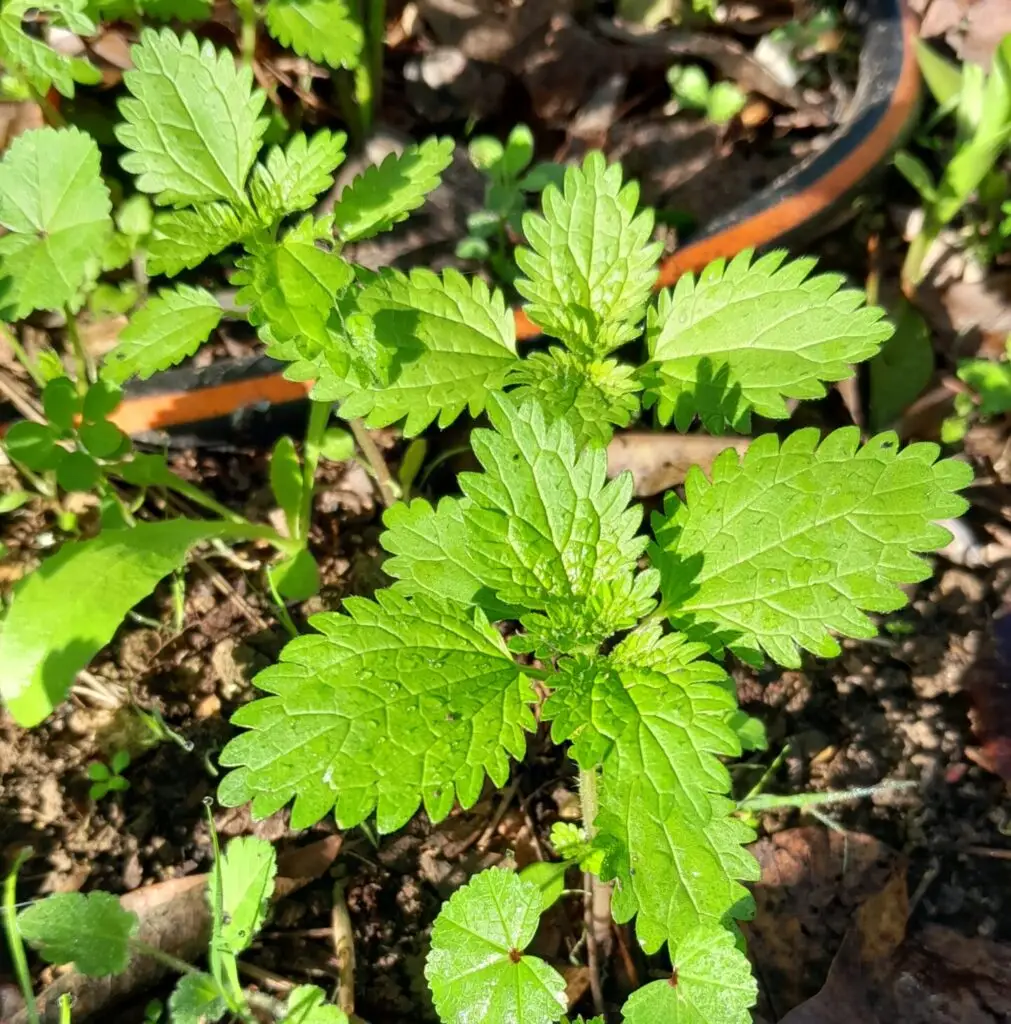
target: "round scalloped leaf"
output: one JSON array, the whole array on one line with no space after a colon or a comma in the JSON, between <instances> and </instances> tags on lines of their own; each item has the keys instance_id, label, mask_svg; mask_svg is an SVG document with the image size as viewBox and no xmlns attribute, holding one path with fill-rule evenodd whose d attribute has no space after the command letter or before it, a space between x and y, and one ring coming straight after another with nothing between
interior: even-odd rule
<instances>
[{"instance_id":1,"label":"round scalloped leaf","mask_svg":"<svg viewBox=\"0 0 1011 1024\"><path fill-rule=\"evenodd\" d=\"M425 968L436 1010L443 1024L551 1024L561 1018L567 1007L565 980L540 958L522 955L537 931L542 905L541 891L537 886L520 879L515 873L492 868L473 877L469 883L458 890L442 908L433 928L432 945Z\"/></svg>"}]
</instances>

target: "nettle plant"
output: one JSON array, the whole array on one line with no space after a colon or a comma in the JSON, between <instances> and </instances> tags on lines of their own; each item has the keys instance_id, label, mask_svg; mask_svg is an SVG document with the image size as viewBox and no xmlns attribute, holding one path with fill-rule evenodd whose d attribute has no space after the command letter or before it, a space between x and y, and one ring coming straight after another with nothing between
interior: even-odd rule
<instances>
[{"instance_id":1,"label":"nettle plant","mask_svg":"<svg viewBox=\"0 0 1011 1024\"><path fill-rule=\"evenodd\" d=\"M356 300L371 341L394 352L389 383L363 386L332 379L343 412L417 433L436 420L444 427L466 408L489 418L471 437L482 471L460 474L461 496L396 504L385 515L386 572L396 581L371 599L348 598L342 613L321 614L254 683L268 695L241 708L231 720L245 731L225 747L219 800L265 817L293 801L291 827L308 828L332 811L343 829L374 818L381 834L401 828L422 806L433 822L476 802L488 779L501 787L541 719L576 763L588 850L576 855L613 886L613 914L618 923L633 920L643 949L668 954L672 973L634 993L623 1010L627 1021L744 1024L756 995L738 926L754 909L744 882L758 877L725 765L756 734L720 661L730 652L750 662L800 667L802 651L832 658L841 649L834 636L873 637L872 613L903 606L901 585L929 577L930 566L915 554L944 546L950 536L936 521L962 513L971 470L925 442L904 447L888 432L862 443L858 428L759 436L743 457L732 449L687 476L683 498L669 493L644 534L630 474L608 481L605 442L644 405L685 431L697 417L711 431L750 428L750 416L786 417L786 398L814 398L878 350L892 328L836 275L811 276L815 261L741 255L650 299L657 273L652 213L637 210L638 190L595 153L543 194L543 211L522 221L528 245L516 252L526 316L558 345L522 359L515 354L514 317L499 294L456 273L385 271L368 282ZM565 1011L563 980L548 965L524 954L543 904L538 885L494 870L478 876L447 903L435 926L427 971L437 1011L445 1022L556 1021ZM641 366L616 358L646 332Z\"/></svg>"},{"instance_id":2,"label":"nettle plant","mask_svg":"<svg viewBox=\"0 0 1011 1024\"><path fill-rule=\"evenodd\" d=\"M41 494L55 500L61 491L96 491L101 500L101 533L94 539L68 543L17 586L0 631L1 695L17 722L28 727L42 721L69 690L78 671L108 642L131 608L185 562L188 550L199 542L254 542L273 546L282 557L270 569L268 583L279 602L307 598L318 586L318 570L307 548L315 473L326 443L332 402L312 401L301 460L291 439L281 438L272 455L269 480L287 523L284 531L251 522L175 473L162 455L138 453L113 420L123 384L170 367L195 352L219 324L224 309L206 288L185 284L162 288L135 311L95 377L76 321L114 250L124 263L139 245L148 275L172 277L236 246L239 299L272 354L292 362L291 375L317 379L317 391L338 378L343 386L380 387L391 377L393 352L373 340L369 317L357 310L366 274L340 256L341 245L382 232L419 206L451 159L452 141L432 139L363 172L344 190L332 213L318 218L309 212L344 158L345 135L326 131L296 136L258 157L266 124L263 93L253 89L251 71L236 67L231 55L168 31L146 30L132 52L135 67L124 76L131 97L121 101L122 166L161 210L135 233L114 226L109 189L101 175L99 149L91 137L74 128L37 130L20 135L0 162L0 221L8 232L0 241L0 316L15 323L42 309L62 312L77 379L65 376L58 358L32 362L11 330L5 336L42 391L43 420L17 423L3 440L6 454ZM136 521L149 491L214 517Z\"/></svg>"}]
</instances>

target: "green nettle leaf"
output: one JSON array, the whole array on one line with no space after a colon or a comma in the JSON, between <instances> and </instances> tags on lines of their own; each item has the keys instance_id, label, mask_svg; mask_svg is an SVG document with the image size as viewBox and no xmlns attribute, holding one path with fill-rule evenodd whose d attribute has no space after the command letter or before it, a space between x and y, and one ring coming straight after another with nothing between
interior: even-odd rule
<instances>
[{"instance_id":1,"label":"green nettle leaf","mask_svg":"<svg viewBox=\"0 0 1011 1024\"><path fill-rule=\"evenodd\" d=\"M856 638L875 636L875 626L863 611L891 612L907 602L899 586L928 578L930 566L912 553L942 548L951 535L934 521L961 515L968 503L954 493L972 482L971 467L955 460L938 460L939 446L919 442L901 450L895 433L879 434L860 447L857 427L835 430L819 444L819 432L813 428L796 431L781 443L771 434L754 440L741 461L734 450L723 451L712 464L711 481L695 466L685 481L685 504L668 494L663 515L653 516L656 543L650 552L661 573L665 607L674 625L717 646L725 644L753 662L763 651L782 666L800 667L799 647L825 657L835 657L841 649L829 631Z\"/></svg>"},{"instance_id":2,"label":"green nettle leaf","mask_svg":"<svg viewBox=\"0 0 1011 1024\"><path fill-rule=\"evenodd\" d=\"M327 1003L325 994L318 986L302 985L293 989L288 999L283 1024L348 1024L348 1016L336 1006Z\"/></svg>"},{"instance_id":3,"label":"green nettle leaf","mask_svg":"<svg viewBox=\"0 0 1011 1024\"><path fill-rule=\"evenodd\" d=\"M541 893L537 886L520 879L515 873L492 868L473 876L470 882L456 891L440 912L433 929L432 944L425 968L439 1019L447 1024L466 1021L470 1024L500 1024L507 1021L519 1024L550 1024L560 1019L567 1008L564 978L538 957L522 955L536 933L541 911Z\"/></svg>"},{"instance_id":4,"label":"green nettle leaf","mask_svg":"<svg viewBox=\"0 0 1011 1024\"><path fill-rule=\"evenodd\" d=\"M557 742L573 740L572 755L584 770L602 766L596 843L606 850L601 877L618 879L613 898L614 919L622 923L637 914L636 930L644 950L652 953L666 941L674 947L696 925L724 925L753 911L751 897L738 880L758 878L758 865L741 846L753 838L750 828L730 816L737 806L722 795L730 790L730 777L718 757L740 754L740 745L729 719L736 706L734 687L720 666L700 659L706 645L686 642L678 633L662 636L659 622L630 634L610 655L562 659L543 713L552 723L552 738Z\"/></svg>"},{"instance_id":5,"label":"green nettle leaf","mask_svg":"<svg viewBox=\"0 0 1011 1024\"><path fill-rule=\"evenodd\" d=\"M0 302L3 317L18 321L37 309L60 309L73 300L88 277L98 271L97 257L112 229L110 194L101 177L99 149L91 137L74 128L59 129L44 128L23 133L15 139L0 164L0 224L8 231L0 240Z\"/></svg>"},{"instance_id":6,"label":"green nettle leaf","mask_svg":"<svg viewBox=\"0 0 1011 1024\"><path fill-rule=\"evenodd\" d=\"M248 948L266 920L276 872L276 857L272 844L253 835L232 839L210 875L207 897L214 915L220 907L221 915L220 931L216 931L211 942L236 955Z\"/></svg>"},{"instance_id":7,"label":"green nettle leaf","mask_svg":"<svg viewBox=\"0 0 1011 1024\"><path fill-rule=\"evenodd\" d=\"M787 262L784 250L771 253L753 262L752 252L746 250L729 262L717 259L698 276L684 275L672 291L666 289L648 315L646 335L650 361L645 373L647 407L655 405L662 424L674 419L677 429L686 431L697 414L709 432L719 433L729 426L739 430L749 430L751 410L770 418L785 418L788 414L785 398L819 398L825 394L824 382L851 378L854 363L871 358L894 331L879 308L866 306L864 292L841 287L845 279L839 274L810 275L817 261L807 258Z\"/></svg>"},{"instance_id":8,"label":"green nettle leaf","mask_svg":"<svg viewBox=\"0 0 1011 1024\"><path fill-rule=\"evenodd\" d=\"M224 1017L228 1008L214 978L205 972L183 975L177 983L168 1001L169 1016L172 1024L212 1024Z\"/></svg>"},{"instance_id":9,"label":"green nettle leaf","mask_svg":"<svg viewBox=\"0 0 1011 1024\"><path fill-rule=\"evenodd\" d=\"M396 354L391 380L387 386L355 389L348 382L343 389L341 414L346 420L366 415L369 426L384 426L406 417L405 436L416 436L438 417L439 427L449 426L466 408L473 417L482 412L490 395L501 387L509 370L516 365L514 317L501 292L491 291L481 279L468 279L450 269L441 277L420 268L408 276L391 270L368 285L358 298L358 308L371 319L376 341Z\"/></svg>"},{"instance_id":10,"label":"green nettle leaf","mask_svg":"<svg viewBox=\"0 0 1011 1024\"><path fill-rule=\"evenodd\" d=\"M371 166L353 180L343 191L334 210L334 222L337 233L345 241L357 241L374 236L402 221L423 203L426 195L439 185L442 173L452 161L454 143L451 138L430 138L419 144L408 146L400 155L390 154L380 165Z\"/></svg>"},{"instance_id":11,"label":"green nettle leaf","mask_svg":"<svg viewBox=\"0 0 1011 1024\"><path fill-rule=\"evenodd\" d=\"M177 364L195 352L217 326L222 316L222 310L216 298L204 289L180 285L175 288L163 290L136 313L120 334L118 344L106 357L102 373L105 380L120 385L133 376L143 379Z\"/></svg>"},{"instance_id":12,"label":"green nettle leaf","mask_svg":"<svg viewBox=\"0 0 1011 1024\"><path fill-rule=\"evenodd\" d=\"M317 247L316 242L327 227L326 222L315 222L311 216L306 216L284 238L280 244L256 245L252 254L238 260L239 271L232 279L240 288L235 301L250 305L249 322L257 327L268 325L270 340L283 342L296 337L321 348L330 342L332 332L328 326L338 294L350 284L354 277L353 268L340 256Z\"/></svg>"},{"instance_id":13,"label":"green nettle leaf","mask_svg":"<svg viewBox=\"0 0 1011 1024\"><path fill-rule=\"evenodd\" d=\"M257 164L252 173L249 190L259 216L267 223L272 223L288 214L305 210L313 206L317 196L332 186L334 172L345 160L346 133L321 130L308 139L301 132L292 136L284 147L272 146L262 163Z\"/></svg>"},{"instance_id":14,"label":"green nettle leaf","mask_svg":"<svg viewBox=\"0 0 1011 1024\"><path fill-rule=\"evenodd\" d=\"M9 611L0 626L0 663L5 667L0 679L0 694L18 725L29 727L40 723L67 694L77 674L110 640L129 610L152 591L160 580L184 563L188 549L198 542L216 537L240 539L260 535L262 528L227 523L180 519L141 524L131 529L104 531L93 539L68 543L15 586Z\"/></svg>"},{"instance_id":15,"label":"green nettle leaf","mask_svg":"<svg viewBox=\"0 0 1011 1024\"><path fill-rule=\"evenodd\" d=\"M269 33L283 45L312 60L336 69L357 67L364 44L364 37L356 15L345 0L268 0L265 9L265 21Z\"/></svg>"},{"instance_id":16,"label":"green nettle leaf","mask_svg":"<svg viewBox=\"0 0 1011 1024\"><path fill-rule=\"evenodd\" d=\"M984 417L1000 415L1011 409L1011 362L1005 361L998 362L986 359L961 360L958 367L957 374L960 380L967 384L979 397L978 412Z\"/></svg>"},{"instance_id":17,"label":"green nettle leaf","mask_svg":"<svg viewBox=\"0 0 1011 1024\"><path fill-rule=\"evenodd\" d=\"M46 95L53 86L64 96L71 98L75 95L75 83L93 85L102 81L101 71L85 59L70 56L57 52L42 41L24 32L22 22L29 11L52 12L58 9L54 6L36 3L31 0L7 0L0 12L0 62L8 72L23 78L38 94ZM84 18L71 30L89 35L95 28L88 18Z\"/></svg>"},{"instance_id":18,"label":"green nettle leaf","mask_svg":"<svg viewBox=\"0 0 1011 1024\"><path fill-rule=\"evenodd\" d=\"M245 185L268 121L259 117L266 95L253 89L252 69L236 67L232 53L216 50L208 40L201 45L191 33L179 38L171 30L143 30L139 44L130 49L135 68L124 73L124 82L132 97L121 100L119 106L125 122L116 128L117 138L129 151L120 159L124 170L136 176L136 188L155 195L155 202L164 205L183 205L222 200L246 207Z\"/></svg>"},{"instance_id":19,"label":"green nettle leaf","mask_svg":"<svg viewBox=\"0 0 1011 1024\"><path fill-rule=\"evenodd\" d=\"M47 962L55 964L74 963L79 972L95 978L120 973L126 969L130 956L129 942L138 925L137 915L123 909L115 895L99 891L87 894L75 893L53 894L27 907L17 916L17 927L24 939L37 949Z\"/></svg>"},{"instance_id":20,"label":"green nettle leaf","mask_svg":"<svg viewBox=\"0 0 1011 1024\"><path fill-rule=\"evenodd\" d=\"M411 600L390 591L379 591L375 602L359 598L345 599L346 614L323 614L310 620L320 634L296 638L284 648L281 663L260 673L254 684L273 695L244 706L231 721L250 730L229 742L219 762L236 769L223 780L218 797L228 807L251 802L254 817L266 817L294 798L292 828L307 828L333 808L341 828L350 828L376 810L379 832L391 832L407 822L423 800L429 818L438 822L451 811L455 792L466 808L478 799L486 774L499 786L508 778L510 756L521 758L525 749L524 733L534 729L532 688L508 654L502 639L480 612L422 597Z\"/></svg>"},{"instance_id":21,"label":"green nettle leaf","mask_svg":"<svg viewBox=\"0 0 1011 1024\"><path fill-rule=\"evenodd\" d=\"M152 234L147 243L147 268L152 275L164 274L173 277L185 269L192 269L250 233L253 227L227 203L203 203L193 209L162 212L155 216Z\"/></svg>"},{"instance_id":22,"label":"green nettle leaf","mask_svg":"<svg viewBox=\"0 0 1011 1024\"><path fill-rule=\"evenodd\" d=\"M513 369L507 383L521 385L510 393L520 399L535 398L540 401L550 419L564 419L572 427L578 447L587 445L606 446L613 435L615 427L626 427L638 414L641 383L637 381L634 368L611 359L587 361L563 348L553 347L546 353L534 353L517 364Z\"/></svg>"},{"instance_id":23,"label":"green nettle leaf","mask_svg":"<svg viewBox=\"0 0 1011 1024\"><path fill-rule=\"evenodd\" d=\"M210 18L213 5L211 0L136 0L137 5L144 14L151 18L161 21L169 21L192 22L204 21Z\"/></svg>"},{"instance_id":24,"label":"green nettle leaf","mask_svg":"<svg viewBox=\"0 0 1011 1024\"><path fill-rule=\"evenodd\" d=\"M630 473L608 483L605 452L598 447L577 451L570 427L562 421L547 422L542 408L532 401L521 406L507 398L492 398L488 412L495 430L477 430L471 435L474 452L487 472L460 474L463 500L444 499L436 510L416 500L407 510L390 510L382 543L395 557L385 562L385 571L401 581L395 586L405 593L422 593L480 605L493 615L508 606L526 612L521 621L538 645L564 652L599 643L617 630L631 627L653 608L658 577L650 571L636 575L636 564L648 541L637 533L642 509L628 506L633 493Z\"/></svg>"},{"instance_id":25,"label":"green nettle leaf","mask_svg":"<svg viewBox=\"0 0 1011 1024\"><path fill-rule=\"evenodd\" d=\"M591 152L580 168L567 168L562 191L550 184L542 196L542 214L528 213L523 217L523 231L530 248L518 247L514 258L525 276L516 281L517 290L530 301L525 312L534 323L578 353L601 357L636 336L657 274L656 264L663 245L649 241L653 227L653 213L647 209L636 215L640 189L636 183L623 184L620 165L607 165L601 153Z\"/></svg>"},{"instance_id":26,"label":"green nettle leaf","mask_svg":"<svg viewBox=\"0 0 1011 1024\"><path fill-rule=\"evenodd\" d=\"M746 956L736 945L734 935L729 931L703 926L687 934L671 953L673 968L670 978L653 982L632 993L622 1009L625 1024L750 1024L752 1017L750 1010L757 998L757 987Z\"/></svg>"}]
</instances>

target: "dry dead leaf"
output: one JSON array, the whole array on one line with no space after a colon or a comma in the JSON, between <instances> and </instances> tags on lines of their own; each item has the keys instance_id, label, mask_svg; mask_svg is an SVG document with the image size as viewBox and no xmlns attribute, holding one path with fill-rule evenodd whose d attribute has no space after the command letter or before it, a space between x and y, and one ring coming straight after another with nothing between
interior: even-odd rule
<instances>
[{"instance_id":1,"label":"dry dead leaf","mask_svg":"<svg viewBox=\"0 0 1011 1024\"><path fill-rule=\"evenodd\" d=\"M751 439L739 437L714 437L698 434L686 435L670 432L629 431L617 434L608 445L608 475L614 477L626 470L632 472L636 495L642 497L658 494L682 483L690 467L695 464L708 472L715 457L723 450L733 447L742 454L747 448Z\"/></svg>"},{"instance_id":2,"label":"dry dead leaf","mask_svg":"<svg viewBox=\"0 0 1011 1024\"><path fill-rule=\"evenodd\" d=\"M1005 606L992 619L988 635L981 651L962 679L962 687L968 694L972 703L970 718L974 732L981 746L972 752L973 760L1011 785L1011 609Z\"/></svg>"}]
</instances>

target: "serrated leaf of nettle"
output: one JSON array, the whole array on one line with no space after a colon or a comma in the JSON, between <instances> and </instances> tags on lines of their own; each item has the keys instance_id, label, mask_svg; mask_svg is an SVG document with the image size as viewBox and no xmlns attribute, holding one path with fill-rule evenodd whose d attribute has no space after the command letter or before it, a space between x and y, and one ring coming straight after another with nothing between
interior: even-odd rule
<instances>
[{"instance_id":1,"label":"serrated leaf of nettle","mask_svg":"<svg viewBox=\"0 0 1011 1024\"><path fill-rule=\"evenodd\" d=\"M673 970L669 978L649 983L632 994L622 1008L623 1020L628 1024L750 1024L752 1017L750 1010L757 1000L757 987L747 958L735 942L735 937L729 930L701 925L683 937L671 952Z\"/></svg>"},{"instance_id":2,"label":"serrated leaf of nettle","mask_svg":"<svg viewBox=\"0 0 1011 1024\"><path fill-rule=\"evenodd\" d=\"M188 550L202 540L255 538L263 529L242 524L176 519L140 524L130 529L106 530L91 540L68 542L15 586L7 615L0 626L0 695L17 723L28 728L41 722L67 693L79 672L112 637L129 610L152 591L159 581L184 563Z\"/></svg>"},{"instance_id":3,"label":"serrated leaf of nettle","mask_svg":"<svg viewBox=\"0 0 1011 1024\"><path fill-rule=\"evenodd\" d=\"M330 341L329 323L337 297L354 279L354 270L340 255L317 247L316 242L328 229L328 221L317 221L307 215L277 244L257 244L251 254L238 260L239 272L234 275L233 282L239 286L236 302L249 305L249 322L256 327L269 326L269 340L282 342L296 337L318 349Z\"/></svg>"},{"instance_id":4,"label":"serrated leaf of nettle","mask_svg":"<svg viewBox=\"0 0 1011 1024\"><path fill-rule=\"evenodd\" d=\"M135 68L124 73L124 82L131 95L118 103L125 122L116 128L116 136L128 151L121 159L123 169L136 176L136 188L155 195L155 202L164 205L185 205L223 200L245 208L245 184L268 122L260 116L266 96L254 88L251 68L237 68L231 52L217 51L208 40L201 45L189 32L181 38L169 30L143 30L138 44L130 49Z\"/></svg>"},{"instance_id":5,"label":"serrated leaf of nettle","mask_svg":"<svg viewBox=\"0 0 1011 1024\"><path fill-rule=\"evenodd\" d=\"M452 161L454 142L450 137L441 139L433 137L419 144L407 146L401 154L391 154L379 164L368 168L354 179L342 192L334 210L335 231L343 241L357 241L371 237L406 219L409 214L422 205L427 195L439 185L442 173Z\"/></svg>"},{"instance_id":6,"label":"serrated leaf of nettle","mask_svg":"<svg viewBox=\"0 0 1011 1024\"><path fill-rule=\"evenodd\" d=\"M331 187L334 172L345 160L346 133L320 130L308 138L302 133L295 134L283 147L272 146L263 161L255 166L249 184L249 192L259 216L267 223L272 223L289 214L305 210L313 206L317 196Z\"/></svg>"},{"instance_id":7,"label":"serrated leaf of nettle","mask_svg":"<svg viewBox=\"0 0 1011 1024\"><path fill-rule=\"evenodd\" d=\"M807 258L785 262L787 253L778 250L753 261L752 251L744 251L729 262L717 259L698 276L684 275L672 291L665 290L648 313L646 335L650 361L644 371L646 407L655 405L662 424L673 419L678 430L687 430L697 414L709 432L750 429L751 411L770 418L784 418L789 414L785 398L813 399L825 395L824 383L852 377L854 363L873 357L894 331L880 308L865 305L864 292L842 287L845 278L838 274L811 275L817 261Z\"/></svg>"},{"instance_id":8,"label":"serrated leaf of nettle","mask_svg":"<svg viewBox=\"0 0 1011 1024\"><path fill-rule=\"evenodd\" d=\"M267 841L254 836L233 838L210 874L208 889L208 901L216 922L212 942L236 955L248 948L266 920L276 872L276 857L272 845ZM216 921L219 907L221 915L219 925Z\"/></svg>"},{"instance_id":9,"label":"serrated leaf of nettle","mask_svg":"<svg viewBox=\"0 0 1011 1024\"><path fill-rule=\"evenodd\" d=\"M185 975L180 978L168 1000L169 1018L172 1024L213 1024L224 1016L228 1009L227 1005L214 978L208 974L200 972Z\"/></svg>"},{"instance_id":10,"label":"serrated leaf of nettle","mask_svg":"<svg viewBox=\"0 0 1011 1024\"><path fill-rule=\"evenodd\" d=\"M204 289L180 285L175 288L162 290L135 313L120 335L118 344L106 357L102 372L103 379L120 385L133 376L143 379L177 364L194 353L208 338L220 321L223 311L217 300Z\"/></svg>"},{"instance_id":11,"label":"serrated leaf of nettle","mask_svg":"<svg viewBox=\"0 0 1011 1024\"><path fill-rule=\"evenodd\" d=\"M59 53L42 41L23 32L22 23L28 11L54 11L52 7L27 0L8 0L0 12L0 62L9 72L19 75L39 94L46 95L52 87L65 97L73 98L76 84L96 84L102 80L101 71L85 59Z\"/></svg>"},{"instance_id":12,"label":"serrated leaf of nettle","mask_svg":"<svg viewBox=\"0 0 1011 1024\"><path fill-rule=\"evenodd\" d=\"M91 137L74 128L60 129L44 128L23 133L15 139L0 163L0 223L8 231L0 240L0 272L6 280L0 286L0 305L4 317L20 320L36 309L59 309L73 300L86 280L97 270L97 259L112 228L110 194L100 175L100 152Z\"/></svg>"},{"instance_id":13,"label":"serrated leaf of nettle","mask_svg":"<svg viewBox=\"0 0 1011 1024\"><path fill-rule=\"evenodd\" d=\"M482 412L490 394L501 387L509 370L516 364L514 318L501 292L492 290L480 279L467 279L452 269L440 276L421 268L407 275L391 270L367 285L358 298L358 309L370 319L376 341L395 354L390 379L386 385L355 389L350 383L344 390L340 415L349 419L365 416L370 426L385 426L404 418L404 435L415 436L437 419L440 427L447 427L467 408L473 417Z\"/></svg>"},{"instance_id":14,"label":"serrated leaf of nettle","mask_svg":"<svg viewBox=\"0 0 1011 1024\"><path fill-rule=\"evenodd\" d=\"M641 384L637 379L634 368L611 359L587 360L563 348L553 347L546 353L534 353L518 363L510 373L507 385L520 385L510 392L519 399L536 398L550 417L565 419L572 428L578 445L606 446L617 427L625 427L638 415Z\"/></svg>"},{"instance_id":15,"label":"serrated leaf of nettle","mask_svg":"<svg viewBox=\"0 0 1011 1024\"><path fill-rule=\"evenodd\" d=\"M344 68L353 69L358 65L364 43L363 33L357 18L348 5L347 0L267 0L264 13L268 33L279 42L302 56L335 69Z\"/></svg>"},{"instance_id":16,"label":"serrated leaf of nettle","mask_svg":"<svg viewBox=\"0 0 1011 1024\"><path fill-rule=\"evenodd\" d=\"M40 952L41 956L49 963L62 964L74 963L80 973L93 977L122 973L126 968L130 958L129 941L138 926L137 914L124 910L114 895L100 891L87 894L75 893L54 894L31 904L18 915L17 926L22 937Z\"/></svg>"},{"instance_id":17,"label":"serrated leaf of nettle","mask_svg":"<svg viewBox=\"0 0 1011 1024\"><path fill-rule=\"evenodd\" d=\"M230 205L218 202L201 204L190 210L177 210L156 214L150 239L147 244L147 268L150 274L174 276L183 270L197 267L207 259L251 233L253 225Z\"/></svg>"},{"instance_id":18,"label":"serrated leaf of nettle","mask_svg":"<svg viewBox=\"0 0 1011 1024\"><path fill-rule=\"evenodd\" d=\"M522 954L534 937L541 915L541 889L509 871L493 868L473 876L469 883L458 889L440 911L432 931L432 945L424 970L440 1020L447 1024L466 1020L472 1024L500 1024L507 1021L517 1024L550 1024L560 1019L567 1007L564 979L540 958Z\"/></svg>"},{"instance_id":19,"label":"serrated leaf of nettle","mask_svg":"<svg viewBox=\"0 0 1011 1024\"><path fill-rule=\"evenodd\" d=\"M652 523L656 539L650 554L662 574L665 606L673 623L716 647L727 645L747 659L761 662L761 651L783 666L800 667L799 648L830 658L841 650L830 632L861 639L875 635L875 627L864 611L891 612L907 603L900 585L928 578L931 567L915 554L939 549L949 542L950 534L935 521L959 516L968 505L956 492L972 482L972 469L962 461L938 460L938 445L915 443L901 449L895 433L882 433L861 446L858 428L837 429L820 442L815 428L797 431L781 442L772 434L755 439L741 460L735 450L723 451L713 463L710 480L695 466L685 480L685 504L668 494L663 515L655 515Z\"/></svg>"},{"instance_id":20,"label":"serrated leaf of nettle","mask_svg":"<svg viewBox=\"0 0 1011 1024\"><path fill-rule=\"evenodd\" d=\"M255 685L273 695L244 706L231 720L249 731L233 739L221 754L220 763L235 768L223 781L218 796L227 807L251 802L254 817L266 817L294 798L291 827L304 828L318 821L333 808L342 829L359 823L375 810L379 832L391 832L407 822L422 802L434 822L450 813L455 794L466 808L478 800L486 773L497 786L506 783L510 757L523 757L526 733L536 728L530 705L535 699L531 686L509 656L502 639L483 614L455 604L379 591L374 601L351 597L345 601L346 614L324 614L310 620L320 634L293 639L283 651L281 663L257 675Z\"/></svg>"},{"instance_id":21,"label":"serrated leaf of nettle","mask_svg":"<svg viewBox=\"0 0 1011 1024\"><path fill-rule=\"evenodd\" d=\"M612 903L615 919L622 923L636 916L636 932L645 951L654 952L668 941L674 949L682 937L700 924L727 926L752 912L754 902L739 880L758 878L758 865L742 846L755 837L746 825L731 817L737 805L720 795L730 789L729 776L718 757L741 752L729 718L736 705L733 688L718 665L700 659L706 648L674 633L663 637L658 623L629 635L608 658L579 658L563 662L554 693L545 706L545 716L553 718L553 739L573 739L573 754L582 766L602 765L596 844L605 851L601 877L617 880Z\"/></svg>"},{"instance_id":22,"label":"serrated leaf of nettle","mask_svg":"<svg viewBox=\"0 0 1011 1024\"><path fill-rule=\"evenodd\" d=\"M318 986L302 985L293 989L287 1000L283 1024L348 1024L348 1016L337 1007L326 1002L326 994Z\"/></svg>"},{"instance_id":23,"label":"serrated leaf of nettle","mask_svg":"<svg viewBox=\"0 0 1011 1024\"><path fill-rule=\"evenodd\" d=\"M617 630L630 627L653 608L658 578L651 572L636 574L636 562L648 541L637 534L642 512L630 506L632 479L628 473L608 483L605 451L597 447L577 451L571 428L563 421L549 421L540 404L493 396L487 411L495 430L476 430L472 435L473 450L486 472L459 475L464 500L444 499L437 511L414 502L409 512L394 512L380 541L395 556L384 565L404 592L434 594L479 605L500 618L503 607L529 612L521 620L539 645L596 644ZM438 546L446 565L439 567Z\"/></svg>"},{"instance_id":24,"label":"serrated leaf of nettle","mask_svg":"<svg viewBox=\"0 0 1011 1024\"><path fill-rule=\"evenodd\" d=\"M608 165L600 152L590 152L581 167L567 168L562 191L552 185L542 195L542 213L525 213L522 228L529 247L518 248L514 257L524 276L516 281L517 290L530 302L524 309L533 322L577 352L602 356L636 336L657 274L656 264L663 247L650 241L653 228L653 211L645 210L636 215L640 190L634 181L623 185L620 165Z\"/></svg>"}]
</instances>

